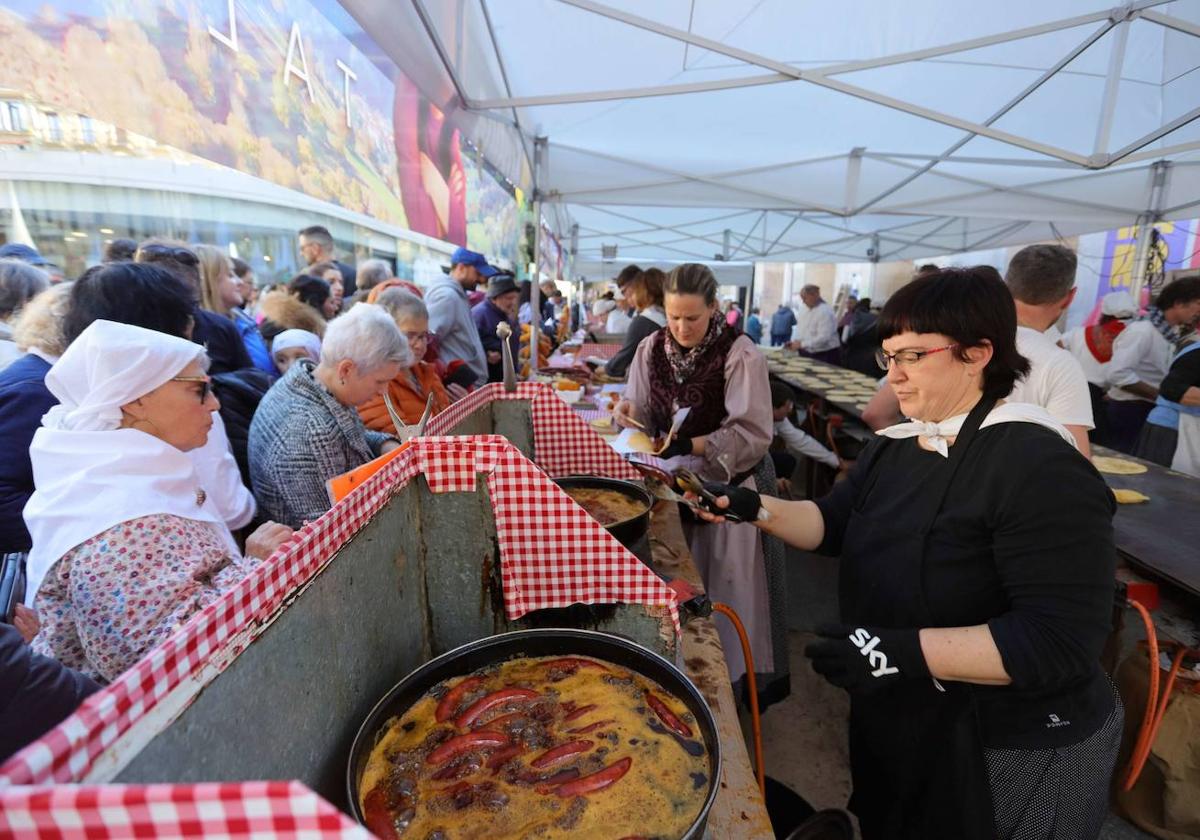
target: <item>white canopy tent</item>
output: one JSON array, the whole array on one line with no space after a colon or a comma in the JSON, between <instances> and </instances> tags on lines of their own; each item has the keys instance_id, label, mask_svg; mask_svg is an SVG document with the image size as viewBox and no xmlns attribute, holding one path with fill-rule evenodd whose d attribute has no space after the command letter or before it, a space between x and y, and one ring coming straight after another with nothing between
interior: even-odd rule
<instances>
[{"instance_id":1,"label":"white canopy tent","mask_svg":"<svg viewBox=\"0 0 1200 840\"><path fill-rule=\"evenodd\" d=\"M1100 0L915 0L836 4L774 0L417 0L389 5L370 0L342 1L385 51L411 49L414 27L428 37L428 61L437 65L443 90L475 124L492 132L506 123L534 176L545 214L566 238L572 220L578 224L578 257L599 261L603 246L617 246L620 260L711 259L833 262L906 259L1063 237L1161 218L1191 218L1200 209L1200 0L1141 0L1116 7Z\"/></svg>"}]
</instances>

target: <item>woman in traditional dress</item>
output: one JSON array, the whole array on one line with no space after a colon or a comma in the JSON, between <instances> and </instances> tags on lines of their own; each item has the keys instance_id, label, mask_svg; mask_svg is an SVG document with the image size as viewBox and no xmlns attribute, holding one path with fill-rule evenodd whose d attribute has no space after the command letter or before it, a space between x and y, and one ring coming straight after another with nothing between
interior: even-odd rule
<instances>
[{"instance_id":1,"label":"woman in traditional dress","mask_svg":"<svg viewBox=\"0 0 1200 840\"><path fill-rule=\"evenodd\" d=\"M774 430L766 359L748 338L729 327L717 304L717 283L711 271L701 264L684 264L671 271L664 284L664 303L667 325L640 343L630 367L628 385L616 410L618 424L642 423L651 437L668 433L677 408L690 409L663 458L677 457L702 478L774 493L775 479L772 461L766 456ZM685 535L710 599L732 605L747 628L763 701L777 700L788 694L782 546L772 539L764 540L753 524L685 522ZM727 623L718 624L732 682L742 679L746 669L737 635Z\"/></svg>"},{"instance_id":2,"label":"woman in traditional dress","mask_svg":"<svg viewBox=\"0 0 1200 840\"><path fill-rule=\"evenodd\" d=\"M111 681L200 609L222 595L291 535L291 529L267 522L250 536L242 555L186 453L205 446L219 403L211 391L204 348L187 340L125 324L98 319L83 331L46 374L46 385L59 402L45 416L30 448L36 490L23 511L31 536L28 593L43 623L33 649L101 681Z\"/></svg>"}]
</instances>

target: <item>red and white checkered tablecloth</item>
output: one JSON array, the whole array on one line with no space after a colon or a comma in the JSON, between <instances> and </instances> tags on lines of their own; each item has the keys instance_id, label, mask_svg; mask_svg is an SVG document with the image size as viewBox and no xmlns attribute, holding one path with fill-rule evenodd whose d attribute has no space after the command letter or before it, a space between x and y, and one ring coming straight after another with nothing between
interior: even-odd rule
<instances>
[{"instance_id":1,"label":"red and white checkered tablecloth","mask_svg":"<svg viewBox=\"0 0 1200 840\"><path fill-rule=\"evenodd\" d=\"M611 359L621 349L622 345L618 343L583 343L580 347L577 358L583 360L591 357L595 357L607 360Z\"/></svg>"},{"instance_id":2,"label":"red and white checkered tablecloth","mask_svg":"<svg viewBox=\"0 0 1200 840\"><path fill-rule=\"evenodd\" d=\"M323 837L370 840L371 834L299 782L277 781L171 785L70 785L15 787L4 791L0 817L0 837L78 838L186 837L279 839Z\"/></svg>"},{"instance_id":3,"label":"red and white checkered tablecloth","mask_svg":"<svg viewBox=\"0 0 1200 840\"><path fill-rule=\"evenodd\" d=\"M31 818L87 827L87 836L116 836L128 820L124 811L98 808L44 794L34 798L22 786L102 780L122 767L121 751L130 752L128 737L139 722L138 738L153 737L148 727L166 725L169 715L147 716L166 700L181 708L252 642L291 595L313 578L343 544L377 513L398 488L422 473L434 492L472 491L481 472L486 479L497 526L507 616L515 620L530 610L596 602L640 603L666 610L678 632L677 596L666 585L553 484L549 477L502 436L420 438L315 522L303 527L297 536L110 685L87 699L71 717L0 766L0 814L32 812ZM226 792L206 806L213 819L244 812L246 797L258 789L237 785L217 787ZM150 824L141 836L173 836L174 810L149 808ZM288 824L289 806L276 798L277 805L255 804L255 813L274 814ZM547 400L570 412L552 393ZM190 790L198 785L165 786Z\"/></svg>"},{"instance_id":4,"label":"red and white checkered tablecloth","mask_svg":"<svg viewBox=\"0 0 1200 840\"><path fill-rule=\"evenodd\" d=\"M636 481L641 477L623 458L612 450L607 441L544 383L521 382L514 393L505 392L501 384L493 383L473 392L430 420L426 431L432 435L448 435L472 413L494 400L530 400L534 435L534 461L553 477L578 474L597 475Z\"/></svg>"}]
</instances>

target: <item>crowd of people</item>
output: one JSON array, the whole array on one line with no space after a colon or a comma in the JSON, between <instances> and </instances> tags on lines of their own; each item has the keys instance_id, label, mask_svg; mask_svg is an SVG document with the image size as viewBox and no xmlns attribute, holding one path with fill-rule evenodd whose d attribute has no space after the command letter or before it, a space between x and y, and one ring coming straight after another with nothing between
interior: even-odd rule
<instances>
[{"instance_id":1,"label":"crowd of people","mask_svg":"<svg viewBox=\"0 0 1200 840\"><path fill-rule=\"evenodd\" d=\"M825 628L807 652L817 673L850 692L854 806L867 837L904 825L906 836L1036 836L1045 825L1071 823L1086 837L1101 817L1121 727L1122 705L1097 662L1110 625L1113 498L1087 459L1095 442L1200 475L1200 359L1193 333L1200 316L1200 278L1179 279L1159 291L1145 312L1124 292L1103 299L1100 322L1059 336L1054 328L1074 299L1075 254L1059 245L1035 245L1016 253L1006 269L924 267L876 313L868 300L844 300L840 316L815 286L804 286L800 317L783 305L765 323L759 310L720 300L713 272L698 263L664 271L627 266L591 308L592 319L624 342L602 373L628 381L614 413L618 424L669 437L660 455L695 472L717 504L685 516L684 533L710 598L734 605L748 632L761 698L766 704L788 692L783 544L840 556L840 625ZM113 242L103 262L73 281L55 282L30 259L0 258L0 433L9 444L0 460L0 552L27 555L28 599L0 629L0 757L35 738L98 686L113 680L192 615L225 592L330 507L327 481L398 447L406 426L502 376L505 354L519 359L521 326L534 323L553 335L584 312L569 312L553 282L534 287L461 247L443 273L424 289L395 276L383 260L340 263L328 230L312 226L298 233L298 250L308 267L286 284L260 288L250 267L214 245L157 239ZM880 434L852 463L844 460L797 428L797 395L767 373L763 331L771 343L812 358L885 375L864 417ZM787 484L804 456L840 474L831 493L815 501L787 500ZM731 678L742 683L748 665L730 628L719 624Z\"/></svg>"},{"instance_id":2,"label":"crowd of people","mask_svg":"<svg viewBox=\"0 0 1200 840\"><path fill-rule=\"evenodd\" d=\"M396 277L386 260L365 260L357 269L338 260L329 230L315 225L298 232L298 251L307 267L287 283L259 285L250 266L215 245L160 239L110 242L102 262L72 281L48 274L36 250L10 245L0 263L0 433L8 443L0 460L0 555L26 568L26 601L1 625L0 758L41 734L89 691L116 678L194 613L243 579L248 572L331 506L326 482L400 446L401 424L417 424L429 399L435 414L480 385L498 379L495 326L502 320L517 328L520 302L529 292L474 251L456 250L441 281L424 290ZM549 282L542 287L544 322L553 327L562 307L561 296ZM486 278L487 296L470 307L468 295Z\"/></svg>"}]
</instances>

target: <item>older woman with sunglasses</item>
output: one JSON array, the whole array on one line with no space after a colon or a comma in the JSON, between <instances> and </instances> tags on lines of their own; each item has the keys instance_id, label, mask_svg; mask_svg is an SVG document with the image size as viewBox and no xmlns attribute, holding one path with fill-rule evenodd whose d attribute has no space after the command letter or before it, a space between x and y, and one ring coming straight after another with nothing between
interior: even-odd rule
<instances>
[{"instance_id":1,"label":"older woman with sunglasses","mask_svg":"<svg viewBox=\"0 0 1200 840\"><path fill-rule=\"evenodd\" d=\"M418 423L424 412L427 401L432 397L431 417L446 409L452 401L434 365L423 361L428 344L428 311L422 299L402 288L392 287L383 290L374 301L393 318L399 330L405 337L412 352L413 363L402 370L389 384L385 393L403 422L410 425ZM384 396L379 395L357 409L367 429L389 433L397 432L387 409Z\"/></svg>"},{"instance_id":2,"label":"older woman with sunglasses","mask_svg":"<svg viewBox=\"0 0 1200 840\"><path fill-rule=\"evenodd\" d=\"M130 325L98 320L85 329L48 372L45 384L60 402L47 413L30 446L36 490L23 512L32 538L28 592L43 625L33 644L36 650L101 681L111 681L196 612L231 588L291 535L291 529L269 522L250 535L242 555L186 453L205 445L219 403L211 392L204 349L184 339Z\"/></svg>"},{"instance_id":3,"label":"older woman with sunglasses","mask_svg":"<svg viewBox=\"0 0 1200 840\"><path fill-rule=\"evenodd\" d=\"M995 269L985 267L946 269L916 279L890 298L880 318L881 363L908 421L882 429L843 483L817 502L768 499L743 488L709 485L715 508L734 513L800 548L840 556L839 597L842 624L818 629L819 639L806 650L816 671L851 694L850 744L854 809L866 838L1096 837L1107 811L1108 785L1120 740L1123 709L1099 662L1110 629L1115 558L1111 522L1114 498L1067 430L1038 406L1003 402L1029 363L1017 353L1015 304Z\"/></svg>"}]
</instances>

